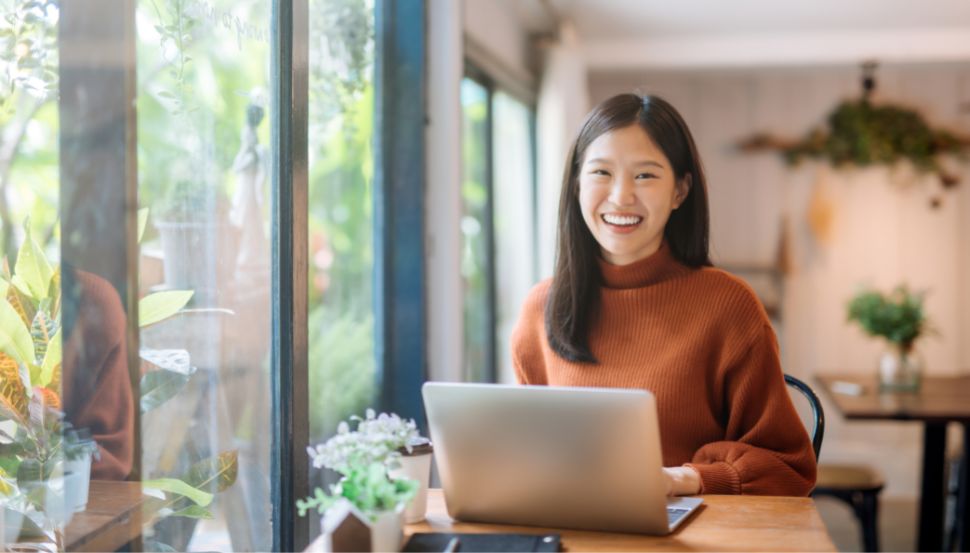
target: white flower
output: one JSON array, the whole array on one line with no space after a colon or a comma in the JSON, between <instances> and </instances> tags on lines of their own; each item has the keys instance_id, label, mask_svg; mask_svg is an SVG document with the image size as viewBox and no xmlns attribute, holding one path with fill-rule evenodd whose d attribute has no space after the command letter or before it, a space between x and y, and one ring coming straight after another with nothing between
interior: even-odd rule
<instances>
[{"instance_id":1,"label":"white flower","mask_svg":"<svg viewBox=\"0 0 970 553\"><path fill-rule=\"evenodd\" d=\"M361 467L377 462L392 465L400 455L399 450L405 448L410 451L412 441L419 437L415 421L401 419L398 415L382 413L378 415L371 409L366 409L365 419L355 415L350 418L358 423L356 431L350 431L349 426L346 422L341 422L338 426L336 434L323 444L307 449L315 468L327 467L343 474L347 473L352 466Z\"/></svg>"}]
</instances>

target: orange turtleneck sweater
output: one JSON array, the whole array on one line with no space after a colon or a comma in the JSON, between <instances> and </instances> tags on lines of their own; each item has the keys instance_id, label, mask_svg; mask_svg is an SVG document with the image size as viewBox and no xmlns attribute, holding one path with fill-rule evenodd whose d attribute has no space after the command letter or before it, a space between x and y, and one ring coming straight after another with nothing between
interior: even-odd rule
<instances>
[{"instance_id":1,"label":"orange turtleneck sweater","mask_svg":"<svg viewBox=\"0 0 970 553\"><path fill-rule=\"evenodd\" d=\"M703 494L752 494L805 496L814 488L817 465L808 435L789 398L781 369L777 341L769 321L757 297L744 282L717 268L692 269L677 262L665 242L657 253L627 266L614 266L600 260L603 283L600 296L600 308L590 329L589 344L598 364L574 363L562 359L549 348L544 329L544 310L551 279L537 284L527 297L512 337L512 356L519 383L535 385L637 388L649 390L656 396L665 466L689 465L700 473Z\"/></svg>"}]
</instances>

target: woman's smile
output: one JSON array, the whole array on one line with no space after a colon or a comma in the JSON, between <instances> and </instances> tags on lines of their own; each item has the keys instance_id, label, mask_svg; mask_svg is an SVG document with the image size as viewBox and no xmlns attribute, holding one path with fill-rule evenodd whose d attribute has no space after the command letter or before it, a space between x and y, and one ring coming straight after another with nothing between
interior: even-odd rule
<instances>
[{"instance_id":1,"label":"woman's smile","mask_svg":"<svg viewBox=\"0 0 970 553\"><path fill-rule=\"evenodd\" d=\"M639 228L644 219L642 216L632 214L616 213L603 213L601 218L608 228L613 232L619 234L628 234L633 232Z\"/></svg>"}]
</instances>

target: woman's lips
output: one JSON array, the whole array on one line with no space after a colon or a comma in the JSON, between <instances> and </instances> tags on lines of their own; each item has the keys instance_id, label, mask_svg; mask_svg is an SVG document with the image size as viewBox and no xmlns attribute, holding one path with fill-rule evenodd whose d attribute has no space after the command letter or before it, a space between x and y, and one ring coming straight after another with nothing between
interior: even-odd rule
<instances>
[{"instance_id":1,"label":"woman's lips","mask_svg":"<svg viewBox=\"0 0 970 553\"><path fill-rule=\"evenodd\" d=\"M644 219L642 216L630 214L612 213L600 214L601 220L605 223L610 230L615 233L624 234L630 233L637 229Z\"/></svg>"}]
</instances>

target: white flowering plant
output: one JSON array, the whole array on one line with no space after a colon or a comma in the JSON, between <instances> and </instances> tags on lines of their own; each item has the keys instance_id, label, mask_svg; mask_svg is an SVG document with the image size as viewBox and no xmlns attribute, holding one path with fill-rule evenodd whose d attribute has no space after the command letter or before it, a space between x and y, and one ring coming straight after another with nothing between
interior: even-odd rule
<instances>
[{"instance_id":1,"label":"white flowering plant","mask_svg":"<svg viewBox=\"0 0 970 553\"><path fill-rule=\"evenodd\" d=\"M415 421L403 419L395 414L380 413L378 416L373 409L367 409L364 419L355 415L350 419L357 422L357 429L353 432L345 420L338 425L337 434L324 443L307 449L315 468L327 467L347 477L352 468L378 463L393 466L403 450L410 452L415 442L420 438Z\"/></svg>"},{"instance_id":2,"label":"white flowering plant","mask_svg":"<svg viewBox=\"0 0 970 553\"><path fill-rule=\"evenodd\" d=\"M331 486L329 494L316 487L314 494L306 499L296 501L301 517L310 509L315 509L322 514L328 508L341 498L349 501L362 511L372 515L376 511L388 510L407 503L416 494L419 485L415 480L393 478L387 470L395 467L402 452L411 452L414 445L420 442L421 438L414 419L402 419L397 414L377 413L369 408L364 417L352 416L350 421L358 423L356 430L351 431L349 424L345 421L338 424L337 434L322 444L306 448L315 468L328 468L342 475L338 483Z\"/></svg>"}]
</instances>

